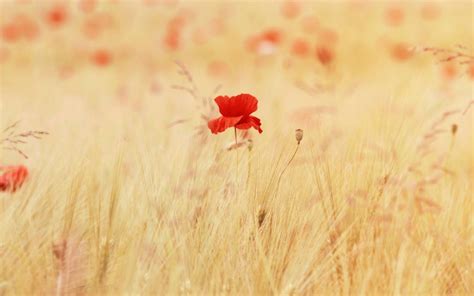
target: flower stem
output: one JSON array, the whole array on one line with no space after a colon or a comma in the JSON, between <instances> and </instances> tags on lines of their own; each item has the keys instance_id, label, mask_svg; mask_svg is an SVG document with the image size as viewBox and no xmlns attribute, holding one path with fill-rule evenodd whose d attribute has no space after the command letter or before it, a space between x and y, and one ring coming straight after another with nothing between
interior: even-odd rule
<instances>
[{"instance_id":1,"label":"flower stem","mask_svg":"<svg viewBox=\"0 0 474 296\"><path fill-rule=\"evenodd\" d=\"M240 149L235 149L236 151L236 176L235 187L237 188L238 179L239 175L239 157L238 150ZM234 129L234 134L235 142L236 148L238 143L237 136L237 130L235 126ZM237 190L236 191L237 193Z\"/></svg>"},{"instance_id":2,"label":"flower stem","mask_svg":"<svg viewBox=\"0 0 474 296\"><path fill-rule=\"evenodd\" d=\"M248 156L248 172L247 176L246 187L248 187L251 175L251 151L249 151Z\"/></svg>"},{"instance_id":3,"label":"flower stem","mask_svg":"<svg viewBox=\"0 0 474 296\"><path fill-rule=\"evenodd\" d=\"M293 154L287 164L282 171L279 176L276 187L276 192L278 192L279 187L281 180L282 177L287 169L290 165L291 163L294 159L298 151L300 144L298 143L296 148Z\"/></svg>"}]
</instances>

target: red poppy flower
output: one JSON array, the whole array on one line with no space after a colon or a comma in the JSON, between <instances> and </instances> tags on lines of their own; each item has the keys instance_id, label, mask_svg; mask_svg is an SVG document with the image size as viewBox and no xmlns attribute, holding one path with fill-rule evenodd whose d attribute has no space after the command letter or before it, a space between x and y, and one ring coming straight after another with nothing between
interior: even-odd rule
<instances>
[{"instance_id":1,"label":"red poppy flower","mask_svg":"<svg viewBox=\"0 0 474 296\"><path fill-rule=\"evenodd\" d=\"M21 166L16 166L0 167L0 171L4 171L2 175L0 175L0 191L6 192L7 191L13 192L20 188L24 182L28 175L28 170L25 166L19 165Z\"/></svg>"},{"instance_id":2,"label":"red poppy flower","mask_svg":"<svg viewBox=\"0 0 474 296\"><path fill-rule=\"evenodd\" d=\"M249 94L241 94L239 95L230 97L226 96L218 96L215 100L219 108L219 110L222 115L221 117L209 121L208 126L212 133L216 134L224 131L228 128L233 127L237 129L247 130L253 127L261 133L263 132L261 128L261 123L260 119L250 115L257 110L258 100L253 96Z\"/></svg>"}]
</instances>

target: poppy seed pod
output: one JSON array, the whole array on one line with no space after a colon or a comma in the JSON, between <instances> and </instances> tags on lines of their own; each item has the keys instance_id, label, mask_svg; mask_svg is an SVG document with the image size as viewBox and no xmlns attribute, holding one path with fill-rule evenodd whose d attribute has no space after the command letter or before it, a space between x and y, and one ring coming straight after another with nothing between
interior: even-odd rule
<instances>
[{"instance_id":1,"label":"poppy seed pod","mask_svg":"<svg viewBox=\"0 0 474 296\"><path fill-rule=\"evenodd\" d=\"M452 135L454 136L456 133L458 129L458 128L457 124L453 124L451 128Z\"/></svg>"},{"instance_id":2,"label":"poppy seed pod","mask_svg":"<svg viewBox=\"0 0 474 296\"><path fill-rule=\"evenodd\" d=\"M296 129L295 134L295 136L298 146L303 138L303 130L301 129Z\"/></svg>"}]
</instances>

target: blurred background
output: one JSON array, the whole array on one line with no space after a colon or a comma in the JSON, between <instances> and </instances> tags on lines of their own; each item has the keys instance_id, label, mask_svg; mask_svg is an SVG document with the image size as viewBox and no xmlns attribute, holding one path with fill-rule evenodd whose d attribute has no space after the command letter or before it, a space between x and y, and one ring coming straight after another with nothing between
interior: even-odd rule
<instances>
[{"instance_id":1,"label":"blurred background","mask_svg":"<svg viewBox=\"0 0 474 296\"><path fill-rule=\"evenodd\" d=\"M20 191L0 194L0 267L0 292L15 295L48 294L62 295L63 278L76 279L74 294L156 294L156 290L171 294L313 294L405 295L472 294L473 254L472 188L474 179L473 130L474 44L473 1L246 1L88 0L68 1L0 0L0 165L25 165L31 174ZM216 136L208 132L207 120L219 116L213 99L217 95L236 95L249 92L260 100L255 116L262 120L262 135L253 131L239 133L239 140L253 139L253 150L244 145L236 151L227 151L235 136L230 130ZM17 121L16 131L45 131L50 134L16 143L24 155L4 145L5 129ZM65 251L76 248L85 277L64 277ZM295 132L299 128L304 130L304 139L296 150Z\"/></svg>"},{"instance_id":2,"label":"blurred background","mask_svg":"<svg viewBox=\"0 0 474 296\"><path fill-rule=\"evenodd\" d=\"M183 87L190 87L176 62L185 67L192 75L200 96L212 97L215 93L232 95L247 91L260 99L260 114L263 118L266 135L299 127L321 128L325 116L340 115L338 130L364 121L365 127L389 118L388 111L419 121L450 104L466 105L472 96L473 64L467 59L449 59L460 52L472 55L473 37L473 6L471 1L254 1L198 1L144 0L130 1L108 0L51 1L5 0L0 3L0 73L1 121L4 125L21 119L27 128L40 128L55 132L55 139L64 138L97 137L101 127L108 132L145 128L167 140L177 135L179 143L201 119L199 114L204 113ZM435 53L434 48L449 51Z\"/></svg>"}]
</instances>

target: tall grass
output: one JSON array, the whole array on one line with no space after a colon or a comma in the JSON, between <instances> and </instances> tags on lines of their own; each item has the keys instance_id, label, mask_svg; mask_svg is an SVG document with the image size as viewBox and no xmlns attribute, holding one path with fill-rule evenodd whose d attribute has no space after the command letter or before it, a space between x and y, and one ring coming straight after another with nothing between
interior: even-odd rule
<instances>
[{"instance_id":1,"label":"tall grass","mask_svg":"<svg viewBox=\"0 0 474 296\"><path fill-rule=\"evenodd\" d=\"M334 15L346 13L353 22L360 18L359 12L347 13L345 5L316 3L313 7L323 10L322 19L342 31L332 67L295 61L291 68L284 68L284 54L260 58L236 51L236 46L218 40L205 50L217 49L235 64L230 77L208 77L200 61L205 52L183 51L177 73L172 54L160 59L160 67L151 78L149 72L125 60L107 69L83 69L67 80L61 80L50 64L39 61L19 68L24 53L19 52L16 60L2 65L0 121L5 128L20 117L26 130L47 130L50 134L39 142L25 143L21 146L30 159L2 150L1 163L25 162L31 170L29 180L14 194L0 192L0 295L167 294L204 294L409 295L474 294L473 169L472 81L465 74L448 81L439 75L441 65L424 52L403 64L393 60L374 41L385 29L379 22L379 4L369 9L368 23L374 25L366 30L359 48L353 35L357 30ZM237 145L231 132L212 137L206 127L206 121L213 115L212 96L219 94L253 93L260 100L258 114L263 121L263 135L238 134ZM439 29L470 22L472 15L459 7L443 5L444 17L429 27ZM437 46L471 42L472 27L458 26L460 31L452 35L441 33L425 41ZM417 22L408 20L395 34L409 37ZM265 15L268 8L249 4L241 13ZM157 77L163 88L158 94L150 91L149 85ZM138 47L150 48L148 42L132 34ZM304 138L296 144L294 130L304 129ZM253 31L252 24L244 24L242 30ZM137 15L131 29L141 26ZM358 28L367 28L367 24L356 22ZM37 47L48 47L46 40ZM357 59L353 52L363 53Z\"/></svg>"}]
</instances>

